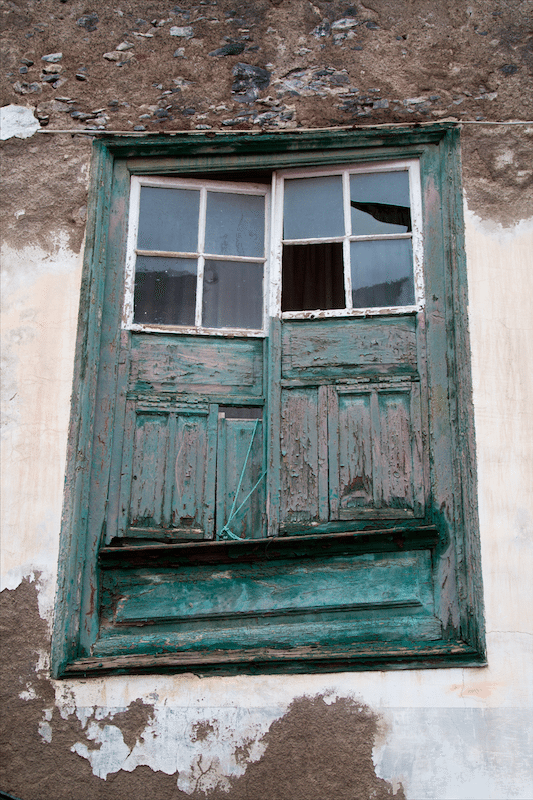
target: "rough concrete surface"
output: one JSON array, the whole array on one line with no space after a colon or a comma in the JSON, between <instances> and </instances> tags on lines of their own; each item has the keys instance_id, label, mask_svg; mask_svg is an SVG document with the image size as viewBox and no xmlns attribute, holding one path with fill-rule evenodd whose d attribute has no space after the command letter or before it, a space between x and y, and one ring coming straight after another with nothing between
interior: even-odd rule
<instances>
[{"instance_id":1,"label":"rough concrete surface","mask_svg":"<svg viewBox=\"0 0 533 800\"><path fill-rule=\"evenodd\" d=\"M370 3L317 0L183 0L177 5L131 0L111 5L99 0L87 4L81 0L12 0L4 9L1 105L21 102L36 109L36 115L46 128L145 131L178 130L275 128L413 121L435 121L443 118L485 120L532 119L533 93L523 91L533 71L533 32L531 26L531 3L526 0L507 0L435 3L431 0L412 0L408 3L374 0Z\"/></svg>"},{"instance_id":2,"label":"rough concrete surface","mask_svg":"<svg viewBox=\"0 0 533 800\"><path fill-rule=\"evenodd\" d=\"M141 766L130 772L121 771L107 776L106 780L95 777L88 761L71 750L81 739L89 748L101 746L87 737L91 722L106 723L94 708L91 718L81 718L74 712L61 714L55 703L55 689L47 674L45 654L49 651L48 625L38 614L36 584L25 580L15 591L4 591L0 596L2 628L2 658L0 745L0 789L25 800L97 800L104 798L123 800L150 795L158 800L185 798L189 800L249 800L263 798L271 800L384 800L393 796L400 800L405 798L402 788L394 793L388 782L376 776L372 756L373 743L380 732L378 717L368 708L348 698L340 698L331 703L321 696L296 698L283 717L273 722L263 740L264 754L258 761L250 763L242 776L231 779L229 789L204 790L201 779L209 770L209 762L200 770L195 792L185 793L177 788L177 775L169 775ZM114 712L111 722L119 727L126 746L131 750L148 725L153 708L137 700L123 711ZM201 742L214 733L212 723L206 721L195 726L195 736ZM250 748L244 743L236 757L243 765L250 759Z\"/></svg>"}]
</instances>

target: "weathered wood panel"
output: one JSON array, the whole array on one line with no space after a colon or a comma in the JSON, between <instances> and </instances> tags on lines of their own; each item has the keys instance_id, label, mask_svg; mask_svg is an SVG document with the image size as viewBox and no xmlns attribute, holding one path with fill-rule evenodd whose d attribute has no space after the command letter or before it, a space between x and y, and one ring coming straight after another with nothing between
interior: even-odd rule
<instances>
[{"instance_id":1,"label":"weathered wood panel","mask_svg":"<svg viewBox=\"0 0 533 800\"><path fill-rule=\"evenodd\" d=\"M294 389L281 391L281 499L280 518L282 522L319 521L319 438L318 393L317 389Z\"/></svg>"},{"instance_id":2,"label":"weathered wood panel","mask_svg":"<svg viewBox=\"0 0 533 800\"><path fill-rule=\"evenodd\" d=\"M172 525L179 529L195 528L207 533L204 512L207 499L206 493L209 489L206 485L207 467L208 434L207 429L208 418L204 416L190 416L180 415L177 420L176 443L174 466L174 484L172 494Z\"/></svg>"},{"instance_id":3,"label":"weathered wood panel","mask_svg":"<svg viewBox=\"0 0 533 800\"><path fill-rule=\"evenodd\" d=\"M172 646L178 649L244 649L254 646L348 645L355 641L381 641L441 638L441 626L433 614L430 551L423 550L409 553L369 554L362 556L232 564L153 571L149 570L105 571L102 641L97 644L97 651L106 652L106 638L127 635L128 628L148 644L155 635L155 624L168 643L177 636Z\"/></svg>"},{"instance_id":4,"label":"weathered wood panel","mask_svg":"<svg viewBox=\"0 0 533 800\"><path fill-rule=\"evenodd\" d=\"M340 511L374 507L373 453L372 449L371 394L367 391L350 394L343 394L338 397L338 423L339 437L338 464L339 503ZM331 451L331 458L335 461L335 454Z\"/></svg>"},{"instance_id":5,"label":"weathered wood panel","mask_svg":"<svg viewBox=\"0 0 533 800\"><path fill-rule=\"evenodd\" d=\"M370 554L351 557L309 559L214 566L195 566L157 572L147 570L130 570L126 573L110 573L106 576L113 588L112 595L115 599L113 613L115 624L168 619L183 621L197 619L213 620L264 612L279 614L305 613L338 608L366 610L387 606L431 607L430 552L422 550L404 554Z\"/></svg>"},{"instance_id":6,"label":"weathered wood panel","mask_svg":"<svg viewBox=\"0 0 533 800\"><path fill-rule=\"evenodd\" d=\"M131 477L128 520L130 527L141 527L168 526L169 520L165 510L165 494L169 492L165 484L166 467L169 456L169 438L170 416L166 414L143 414L137 414L134 435L133 458L131 468L132 473Z\"/></svg>"},{"instance_id":7,"label":"weathered wood panel","mask_svg":"<svg viewBox=\"0 0 533 800\"><path fill-rule=\"evenodd\" d=\"M327 377L344 379L362 373L384 374L389 372L411 373L416 372L417 358L416 331L416 317L398 317L364 319L333 319L283 323L282 348L282 378L320 378Z\"/></svg>"},{"instance_id":8,"label":"weathered wood panel","mask_svg":"<svg viewBox=\"0 0 533 800\"><path fill-rule=\"evenodd\" d=\"M380 392L377 397L380 429L379 445L380 487L380 505L387 508L402 509L414 509L414 476L412 453L412 438L414 434L410 411L410 395L406 392L391 392ZM416 480L422 481L423 475L417 475Z\"/></svg>"},{"instance_id":9,"label":"weathered wood panel","mask_svg":"<svg viewBox=\"0 0 533 800\"><path fill-rule=\"evenodd\" d=\"M157 392L164 391L216 395L244 395L260 396L262 392L262 357L263 345L261 339L225 339L221 337L185 337L157 334L132 334L130 388L139 391L150 389Z\"/></svg>"}]
</instances>

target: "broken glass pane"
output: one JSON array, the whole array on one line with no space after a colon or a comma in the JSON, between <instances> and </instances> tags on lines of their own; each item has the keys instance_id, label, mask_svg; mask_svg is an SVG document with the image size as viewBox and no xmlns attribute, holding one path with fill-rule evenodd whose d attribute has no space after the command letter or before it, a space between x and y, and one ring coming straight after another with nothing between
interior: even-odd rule
<instances>
[{"instance_id":1,"label":"broken glass pane","mask_svg":"<svg viewBox=\"0 0 533 800\"><path fill-rule=\"evenodd\" d=\"M412 244L410 239L398 239L396 240L385 240L352 242L350 246L351 260L352 295L354 308L402 306L415 304L412 256Z\"/></svg>"},{"instance_id":2,"label":"broken glass pane","mask_svg":"<svg viewBox=\"0 0 533 800\"><path fill-rule=\"evenodd\" d=\"M195 318L197 259L173 258L138 256L136 265L134 301L134 322L146 324L194 325Z\"/></svg>"},{"instance_id":3,"label":"broken glass pane","mask_svg":"<svg viewBox=\"0 0 533 800\"><path fill-rule=\"evenodd\" d=\"M411 223L409 189L409 177L406 171L366 174L356 174L350 176L350 190L352 235L360 235L403 233L411 231Z\"/></svg>"}]
</instances>

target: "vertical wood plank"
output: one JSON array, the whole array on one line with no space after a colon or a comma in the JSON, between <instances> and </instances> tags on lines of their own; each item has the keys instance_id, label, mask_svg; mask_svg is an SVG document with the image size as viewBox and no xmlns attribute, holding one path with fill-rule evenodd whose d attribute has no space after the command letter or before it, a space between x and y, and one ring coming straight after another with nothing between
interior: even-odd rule
<instances>
[{"instance_id":1,"label":"vertical wood plank","mask_svg":"<svg viewBox=\"0 0 533 800\"><path fill-rule=\"evenodd\" d=\"M264 480L256 486L263 472L263 458L262 423L249 419L229 419L219 414L219 432L217 454L217 533L228 523L233 534L242 538L261 538L264 534ZM230 521L232 507L236 513ZM244 501L243 507L238 511L239 507ZM240 482L240 489L236 495Z\"/></svg>"},{"instance_id":2,"label":"vertical wood plank","mask_svg":"<svg viewBox=\"0 0 533 800\"><path fill-rule=\"evenodd\" d=\"M172 523L172 504L174 489L174 465L176 457L176 446L177 426L176 413L170 412L168 419L167 455L165 467L164 491L163 502L162 524L165 528L169 528Z\"/></svg>"},{"instance_id":3,"label":"vertical wood plank","mask_svg":"<svg viewBox=\"0 0 533 800\"><path fill-rule=\"evenodd\" d=\"M120 484L120 500L118 512L118 517L117 536L125 536L128 524L133 463L135 428L136 422L135 403L131 400L127 400L126 407L124 429L124 443L123 447L122 460Z\"/></svg>"},{"instance_id":4,"label":"vertical wood plank","mask_svg":"<svg viewBox=\"0 0 533 800\"><path fill-rule=\"evenodd\" d=\"M424 463L421 410L420 384L414 381L411 386L411 399L410 406L412 430L411 442L412 448L412 454L413 482L412 486L413 494L413 510L415 517L423 517L425 512L427 485Z\"/></svg>"},{"instance_id":5,"label":"vertical wood plank","mask_svg":"<svg viewBox=\"0 0 533 800\"><path fill-rule=\"evenodd\" d=\"M380 415L381 437L380 441L381 453L381 480L382 502L383 506L392 509L413 509L413 480L412 457L410 411L410 393L406 391L384 391L379 393L378 398Z\"/></svg>"},{"instance_id":6,"label":"vertical wood plank","mask_svg":"<svg viewBox=\"0 0 533 800\"><path fill-rule=\"evenodd\" d=\"M304 522L319 521L318 505L318 392L316 388L282 390L281 411L281 503L280 518L282 522Z\"/></svg>"},{"instance_id":7,"label":"vertical wood plank","mask_svg":"<svg viewBox=\"0 0 533 800\"><path fill-rule=\"evenodd\" d=\"M201 524L204 531L204 538L211 539L215 536L216 496L217 447L218 425L218 404L210 403L207 424L207 448L205 482L205 487L201 519Z\"/></svg>"},{"instance_id":8,"label":"vertical wood plank","mask_svg":"<svg viewBox=\"0 0 533 800\"><path fill-rule=\"evenodd\" d=\"M121 487L122 473L123 451L125 441L126 423L126 395L130 364L130 354L131 332L123 330L120 336L120 351L117 375L117 398L115 408L115 415L113 427L114 432L112 445L111 460L105 541L107 545L119 532L120 506L122 496Z\"/></svg>"},{"instance_id":9,"label":"vertical wood plank","mask_svg":"<svg viewBox=\"0 0 533 800\"><path fill-rule=\"evenodd\" d=\"M339 478L339 406L338 395L334 387L328 386L328 451L329 505L330 519L335 520L339 518L339 499L340 493Z\"/></svg>"},{"instance_id":10,"label":"vertical wood plank","mask_svg":"<svg viewBox=\"0 0 533 800\"><path fill-rule=\"evenodd\" d=\"M163 511L165 488L166 467L168 455L169 414L165 413L158 414L148 413L137 413L135 422L134 447L131 471L129 525L133 527L163 527Z\"/></svg>"},{"instance_id":11,"label":"vertical wood plank","mask_svg":"<svg viewBox=\"0 0 533 800\"><path fill-rule=\"evenodd\" d=\"M328 474L328 386L320 386L318 389L318 484L318 513L320 521L327 521L329 517Z\"/></svg>"},{"instance_id":12,"label":"vertical wood plank","mask_svg":"<svg viewBox=\"0 0 533 800\"><path fill-rule=\"evenodd\" d=\"M202 415L190 415L180 414L177 419L176 451L175 466L175 493L173 497L172 519L174 527L202 527L202 509L205 493L207 449L207 417Z\"/></svg>"},{"instance_id":13,"label":"vertical wood plank","mask_svg":"<svg viewBox=\"0 0 533 800\"><path fill-rule=\"evenodd\" d=\"M270 323L270 333L268 345L267 374L267 402L266 406L268 425L268 472L266 480L267 497L266 501L267 523L267 536L278 536L280 517L281 467L280 438L281 414L281 320L277 317L272 317Z\"/></svg>"},{"instance_id":14,"label":"vertical wood plank","mask_svg":"<svg viewBox=\"0 0 533 800\"><path fill-rule=\"evenodd\" d=\"M343 393L339 396L339 486L340 508L343 518L347 518L350 513L356 514L358 510L372 508L374 504L371 404L371 394L367 391Z\"/></svg>"},{"instance_id":15,"label":"vertical wood plank","mask_svg":"<svg viewBox=\"0 0 533 800\"><path fill-rule=\"evenodd\" d=\"M374 508L378 509L381 508L383 495L382 490L382 462L381 439L381 427L379 403L377 391L373 389L370 396L371 429L372 433L373 449L372 467L373 485L373 498Z\"/></svg>"}]
</instances>

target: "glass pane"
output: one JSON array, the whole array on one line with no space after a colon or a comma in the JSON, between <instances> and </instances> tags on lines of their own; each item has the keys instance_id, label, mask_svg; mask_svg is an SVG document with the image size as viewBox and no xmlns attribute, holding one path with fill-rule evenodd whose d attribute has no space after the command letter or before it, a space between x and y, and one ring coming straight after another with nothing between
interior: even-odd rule
<instances>
[{"instance_id":1,"label":"glass pane","mask_svg":"<svg viewBox=\"0 0 533 800\"><path fill-rule=\"evenodd\" d=\"M284 245L282 267L282 311L291 311L341 308L345 308L345 300L342 243L331 243L328 242L304 245Z\"/></svg>"},{"instance_id":2,"label":"glass pane","mask_svg":"<svg viewBox=\"0 0 533 800\"><path fill-rule=\"evenodd\" d=\"M134 322L148 324L195 325L195 316L197 263L196 259L165 258L138 256L136 265L134 301Z\"/></svg>"},{"instance_id":3,"label":"glass pane","mask_svg":"<svg viewBox=\"0 0 533 800\"><path fill-rule=\"evenodd\" d=\"M263 264L206 260L204 270L203 307L202 323L204 327L220 328L224 327L254 329L263 329L263 295L262 291L263 275Z\"/></svg>"},{"instance_id":4,"label":"glass pane","mask_svg":"<svg viewBox=\"0 0 533 800\"><path fill-rule=\"evenodd\" d=\"M264 196L248 195L228 193L208 192L207 197L205 252L210 254L255 257L264 257L264 229L265 201Z\"/></svg>"},{"instance_id":5,"label":"glass pane","mask_svg":"<svg viewBox=\"0 0 533 800\"><path fill-rule=\"evenodd\" d=\"M199 191L169 188L163 188L142 186L141 190L140 209L137 248L143 250L156 250L180 252L196 252L198 248Z\"/></svg>"},{"instance_id":6,"label":"glass pane","mask_svg":"<svg viewBox=\"0 0 533 800\"><path fill-rule=\"evenodd\" d=\"M407 171L350 175L350 188L352 231L352 235L398 233L411 232L410 200L409 193L409 177Z\"/></svg>"},{"instance_id":7,"label":"glass pane","mask_svg":"<svg viewBox=\"0 0 533 800\"><path fill-rule=\"evenodd\" d=\"M285 180L284 197L284 239L303 239L325 237L335 237L344 235L344 225L342 187L342 180L340 175L323 177Z\"/></svg>"},{"instance_id":8,"label":"glass pane","mask_svg":"<svg viewBox=\"0 0 533 800\"><path fill-rule=\"evenodd\" d=\"M410 238L393 240L367 241L351 243L351 267L353 308L411 305L415 302L412 257L412 247Z\"/></svg>"}]
</instances>

